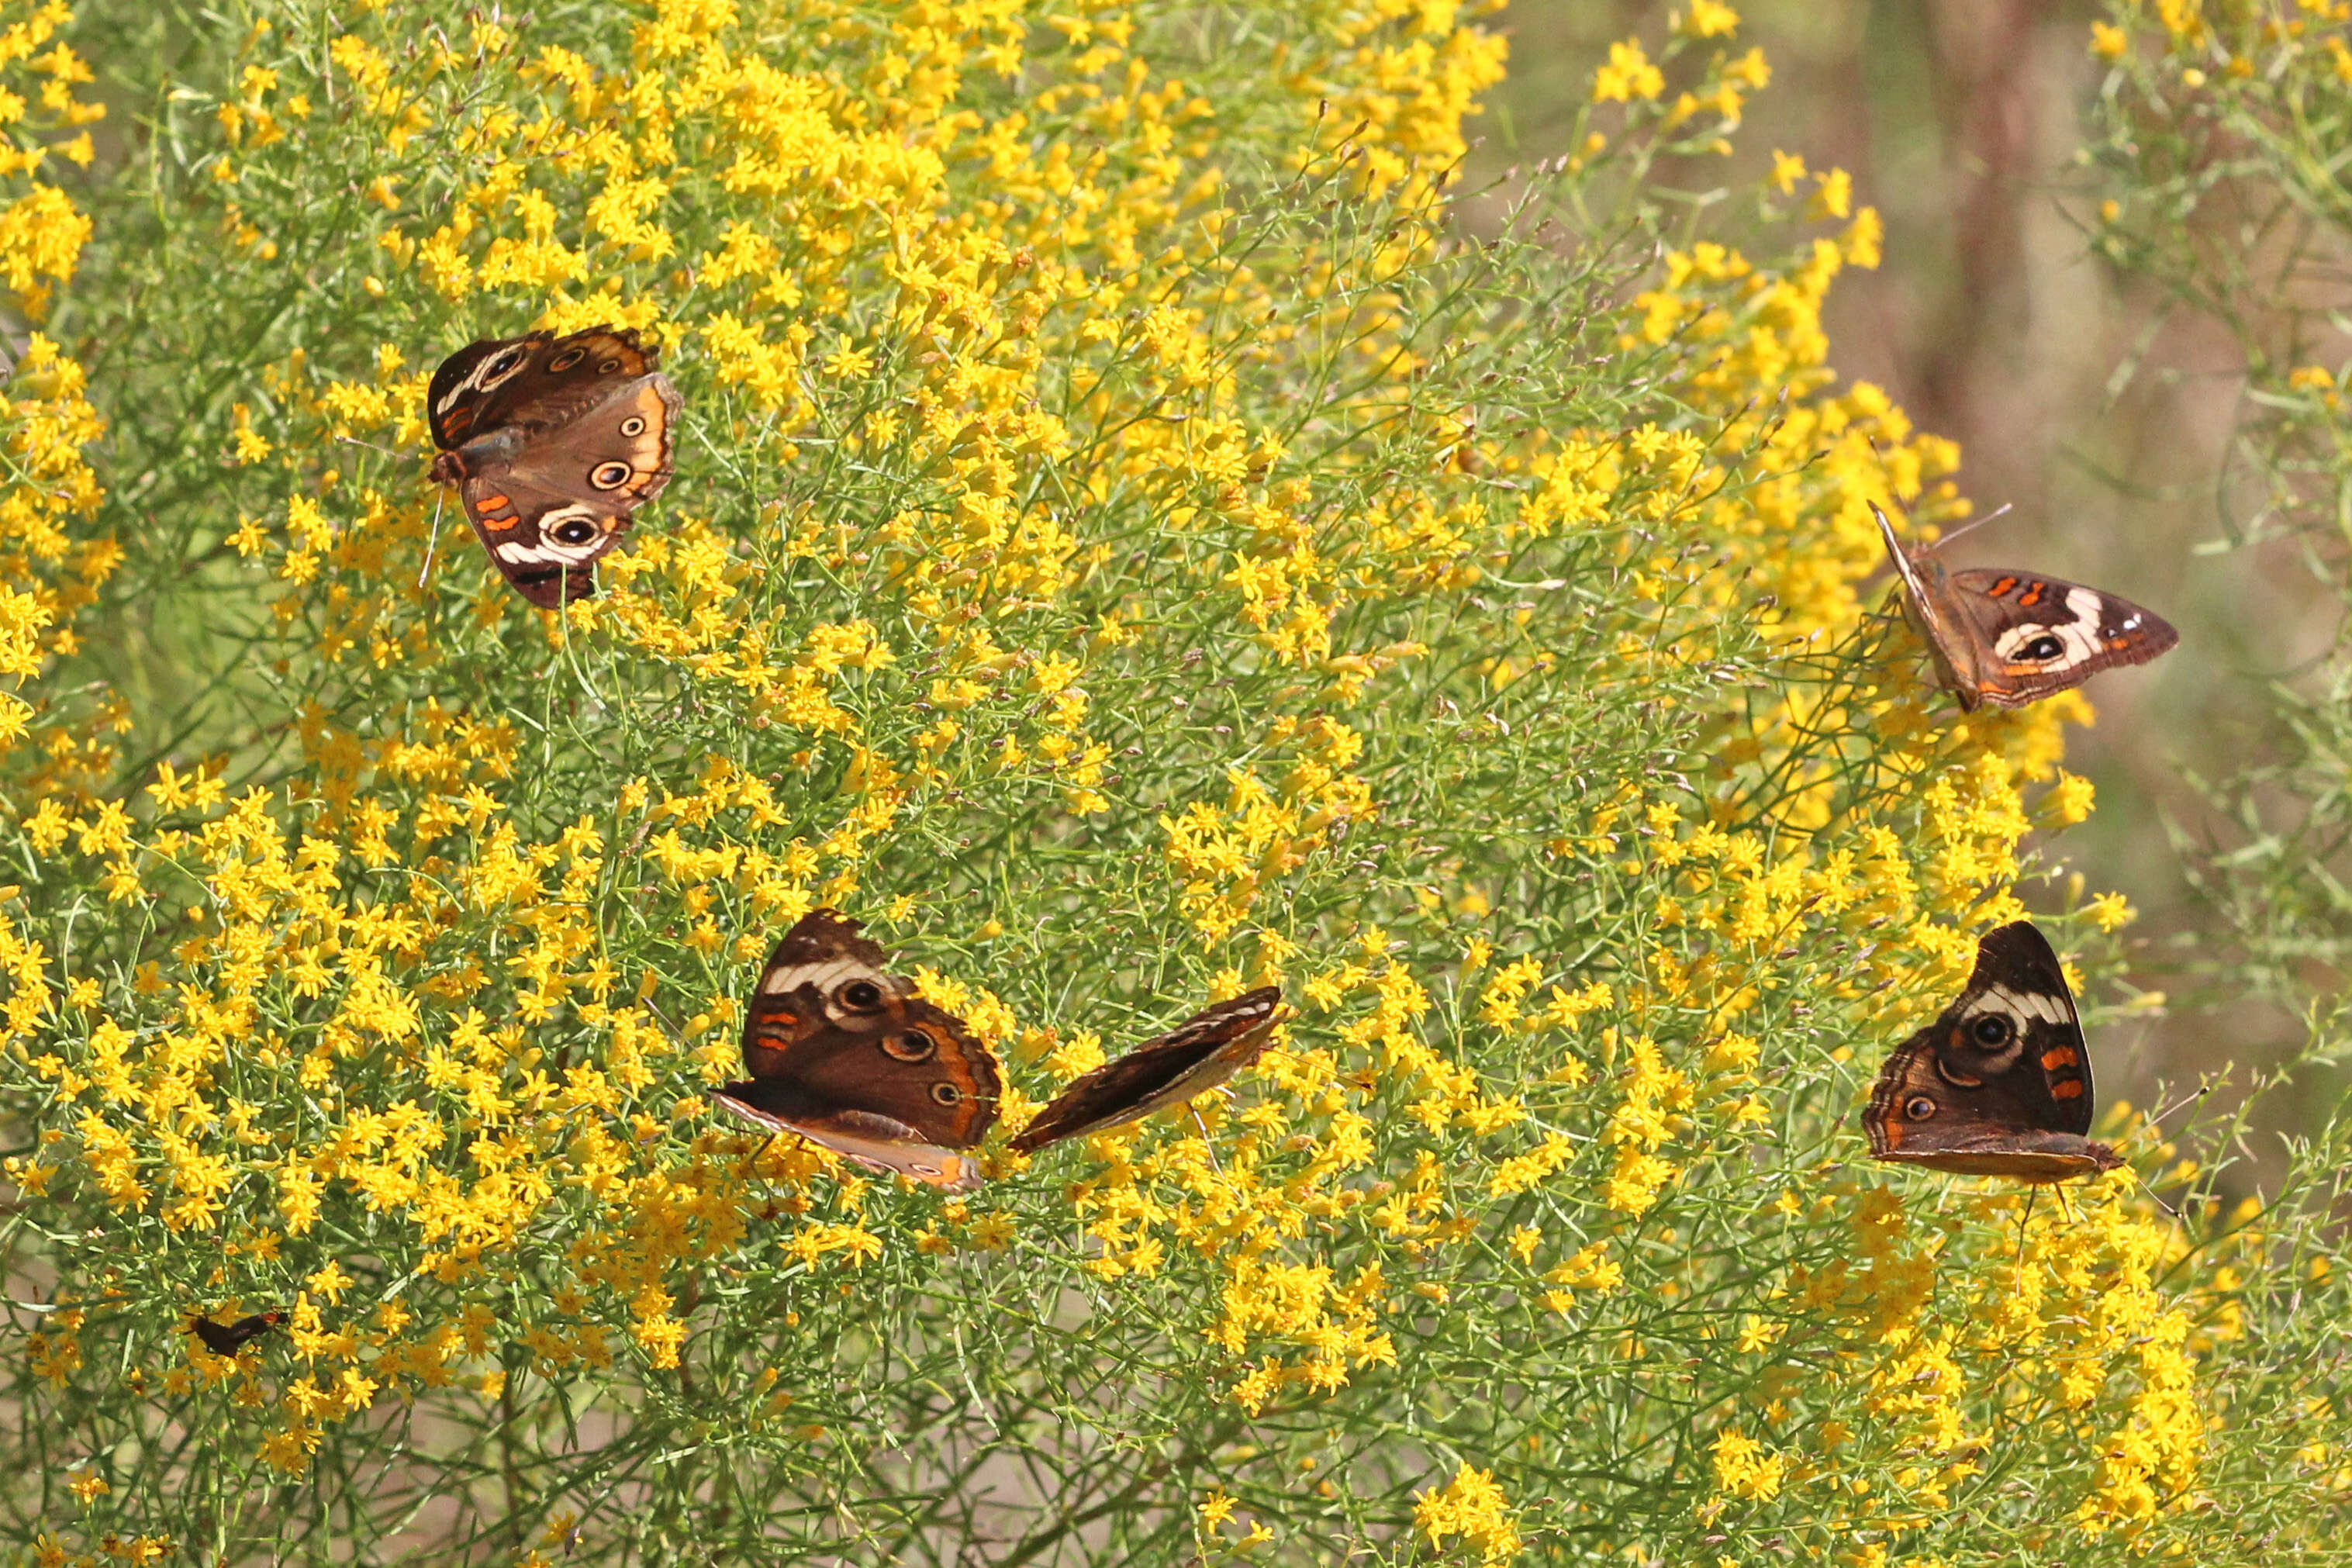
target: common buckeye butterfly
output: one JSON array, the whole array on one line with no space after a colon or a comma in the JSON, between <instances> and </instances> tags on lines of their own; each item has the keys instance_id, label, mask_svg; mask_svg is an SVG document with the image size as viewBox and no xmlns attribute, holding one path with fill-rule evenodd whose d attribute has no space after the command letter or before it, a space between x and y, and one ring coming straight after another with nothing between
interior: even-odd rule
<instances>
[{"instance_id":1,"label":"common buckeye butterfly","mask_svg":"<svg viewBox=\"0 0 2352 1568\"><path fill-rule=\"evenodd\" d=\"M594 593L593 563L616 546L638 507L661 491L672 474L673 426L683 404L668 379L655 370L658 353L640 343L636 331L600 326L558 337L542 330L516 338L477 341L443 362L428 384L426 416L439 455L430 473L434 481L457 485L465 513L491 559L510 584L535 605L550 609Z\"/></svg>"},{"instance_id":2,"label":"common buckeye butterfly","mask_svg":"<svg viewBox=\"0 0 2352 1568\"><path fill-rule=\"evenodd\" d=\"M2076 686L2105 668L2147 663L2178 644L2177 630L2152 612L2103 591L2028 573L1992 569L1948 572L1929 550L1909 550L1898 540L1885 512L1874 502L1871 507L1902 584L1906 615L1926 642L1941 682L1969 712L1986 703L2016 709Z\"/></svg>"},{"instance_id":3,"label":"common buckeye butterfly","mask_svg":"<svg viewBox=\"0 0 2352 1568\"><path fill-rule=\"evenodd\" d=\"M2029 921L2001 925L1980 939L1977 963L1962 994L1936 1021L1899 1046L1885 1065L1862 1118L1874 1158L1967 1174L1994 1174L2042 1184L2113 1168L2124 1163L2112 1147L2085 1137L2093 1120L2092 1076L2079 1020L2058 959L2042 934Z\"/></svg>"},{"instance_id":4,"label":"common buckeye butterfly","mask_svg":"<svg viewBox=\"0 0 2352 1568\"><path fill-rule=\"evenodd\" d=\"M981 1183L972 1154L995 1121L1002 1079L996 1058L963 1022L919 996L912 981L886 972L887 955L853 921L822 908L802 918L776 944L749 1005L742 1047L749 1079L726 1084L714 1095L721 1108L760 1125L797 1134L862 1165L952 1190L970 1190Z\"/></svg>"}]
</instances>

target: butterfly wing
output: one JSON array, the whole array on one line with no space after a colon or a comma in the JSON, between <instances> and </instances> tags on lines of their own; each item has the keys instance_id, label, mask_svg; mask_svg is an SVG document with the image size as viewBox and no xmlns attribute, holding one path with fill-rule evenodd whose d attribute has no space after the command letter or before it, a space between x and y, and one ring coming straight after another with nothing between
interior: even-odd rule
<instances>
[{"instance_id":1,"label":"butterfly wing","mask_svg":"<svg viewBox=\"0 0 2352 1568\"><path fill-rule=\"evenodd\" d=\"M1951 574L1952 591L1983 652L1978 662L1978 691L1984 701L2012 709L2079 685L2103 668L2148 662L2178 644L2178 631L2153 612L2102 591L2053 579L2002 570L1972 569Z\"/></svg>"},{"instance_id":2,"label":"butterfly wing","mask_svg":"<svg viewBox=\"0 0 2352 1568\"><path fill-rule=\"evenodd\" d=\"M1884 1067L1863 1120L1875 1158L1966 1173L2010 1175L2030 1181L2053 1181L2120 1164L2113 1149L2088 1139L2094 1100L2090 1066L2078 1018L2057 957L2030 921L1999 927L1981 940L1977 964L1961 996L1935 1021L1899 1047Z\"/></svg>"},{"instance_id":3,"label":"butterfly wing","mask_svg":"<svg viewBox=\"0 0 2352 1568\"><path fill-rule=\"evenodd\" d=\"M803 916L778 942L769 957L748 1008L742 1047L747 1069L755 1079L781 1074L794 1046L825 1026L852 1033L871 1033L891 1018L894 1005L914 995L912 983L886 972L887 955L877 944L861 935L860 923L829 909L818 909Z\"/></svg>"},{"instance_id":4,"label":"butterfly wing","mask_svg":"<svg viewBox=\"0 0 2352 1568\"><path fill-rule=\"evenodd\" d=\"M978 1164L970 1155L994 1122L1002 1079L993 1053L960 1020L918 995L910 981L885 973L886 954L850 921L824 909L804 917L777 943L748 1009L743 1052L751 1079L726 1085L716 1094L722 1107L758 1124L794 1132L861 1163L953 1190L969 1190L979 1184Z\"/></svg>"},{"instance_id":5,"label":"butterfly wing","mask_svg":"<svg viewBox=\"0 0 2352 1568\"><path fill-rule=\"evenodd\" d=\"M822 1025L803 1034L787 1054L781 1073L725 1085L714 1096L723 1108L755 1123L796 1133L861 1164L951 1190L970 1190L980 1184L978 1162L970 1154L993 1125L1001 1084L992 1053L950 1015L918 998L894 1003L891 1026L858 1034Z\"/></svg>"},{"instance_id":6,"label":"butterfly wing","mask_svg":"<svg viewBox=\"0 0 2352 1568\"><path fill-rule=\"evenodd\" d=\"M1278 1016L1280 990L1267 986L1210 1007L1183 1024L1073 1081L1009 1143L1013 1152L1027 1153L1067 1138L1093 1133L1141 1119L1162 1108L1182 1103L1227 1079L1265 1052Z\"/></svg>"},{"instance_id":7,"label":"butterfly wing","mask_svg":"<svg viewBox=\"0 0 2352 1568\"><path fill-rule=\"evenodd\" d=\"M194 1318L188 1326L213 1354L233 1359L247 1342L275 1327L283 1316L276 1310L248 1316L228 1324L216 1323L201 1315Z\"/></svg>"},{"instance_id":8,"label":"butterfly wing","mask_svg":"<svg viewBox=\"0 0 2352 1568\"><path fill-rule=\"evenodd\" d=\"M558 424L603 400L606 387L647 374L657 364L657 353L642 343L635 331L601 326L560 337L541 330L515 338L477 341L443 362L428 385L426 409L429 428L437 447L451 452L506 426L517 425L543 427Z\"/></svg>"},{"instance_id":9,"label":"butterfly wing","mask_svg":"<svg viewBox=\"0 0 2352 1568\"><path fill-rule=\"evenodd\" d=\"M1885 512L1874 501L1870 506L1902 584L1906 616L1928 648L1941 684L1958 699L1964 711L1979 706L1978 658L1949 577L1942 563L1925 552L1914 553L1900 542Z\"/></svg>"},{"instance_id":10,"label":"butterfly wing","mask_svg":"<svg viewBox=\"0 0 2352 1568\"><path fill-rule=\"evenodd\" d=\"M468 521L501 574L534 605L549 609L594 593L593 563L617 546L637 507L659 492L671 476L672 427L682 403L667 378L656 374L599 389L601 400L584 409L572 408L564 423L541 429L497 462L498 448L481 456L496 437L476 444L459 493Z\"/></svg>"}]
</instances>

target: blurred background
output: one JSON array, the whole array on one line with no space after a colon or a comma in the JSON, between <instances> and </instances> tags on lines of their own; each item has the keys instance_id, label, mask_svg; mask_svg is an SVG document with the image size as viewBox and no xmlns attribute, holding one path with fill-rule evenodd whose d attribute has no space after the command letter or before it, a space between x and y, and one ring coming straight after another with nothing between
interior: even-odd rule
<instances>
[{"instance_id":1,"label":"blurred background","mask_svg":"<svg viewBox=\"0 0 2352 1568\"><path fill-rule=\"evenodd\" d=\"M2109 1014L2095 1032L2102 1096L2147 1106L2160 1079L2179 1089L2200 1071L2283 1059L2308 1038L2301 1018L2238 993L2210 973L2215 921L2195 900L2183 867L2229 833L2199 788L2273 751L2270 683L2308 677L2336 639L2339 601L2281 544L2232 547L2260 493L2230 459L2244 388L2234 338L2090 255L2084 232L2105 194L2083 148L2106 67L2089 51L2096 5L2009 0L1739 0L1736 47L1760 45L1773 70L1727 158L1683 160L1670 174L1691 193L1752 189L1778 149L1853 174L1856 203L1875 205L1887 226L1883 266L1837 279L1827 315L1832 364L1843 378L1879 384L1918 425L1960 443L1962 488L1981 515L2007 503L2015 510L1953 545L1953 564L2025 567L2095 584L2155 607L2179 627L2182 646L2151 668L2106 675L2088 689L2099 722L2073 737L2068 764L2096 783L2098 812L2062 846L2092 890L2122 890L2141 917L2126 933L2133 970L2112 1005L2137 991L2167 993L2166 1009ZM1511 37L1510 79L1490 97L1471 189L1520 163L1569 152L1575 116L1611 40L1634 36L1657 53L1679 7L1662 0L1515 0L1498 20ZM1730 239L1748 202L1724 200L1709 228ZM2027 901L2054 909L2063 895L2026 889ZM1788 244L1780 235L1757 238L1768 253Z\"/></svg>"}]
</instances>

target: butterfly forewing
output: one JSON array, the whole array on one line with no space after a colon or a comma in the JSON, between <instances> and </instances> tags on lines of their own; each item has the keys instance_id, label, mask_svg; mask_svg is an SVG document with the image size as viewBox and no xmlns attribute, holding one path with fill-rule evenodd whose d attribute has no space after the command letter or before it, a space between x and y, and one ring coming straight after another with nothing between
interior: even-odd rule
<instances>
[{"instance_id":1,"label":"butterfly forewing","mask_svg":"<svg viewBox=\"0 0 2352 1568\"><path fill-rule=\"evenodd\" d=\"M1959 700L1964 710L1971 710L1979 704L1974 650L1959 624L1960 615L1945 567L1930 554L1910 552L1899 542L1885 514L1873 503L1872 509L1900 580L1906 617L1926 644L1941 684Z\"/></svg>"},{"instance_id":2,"label":"butterfly forewing","mask_svg":"<svg viewBox=\"0 0 2352 1568\"><path fill-rule=\"evenodd\" d=\"M1008 1145L1015 1152L1030 1152L1062 1140L1105 1131L1187 1101L1219 1084L1258 1058L1269 1043L1280 1007L1280 991L1269 986L1213 1006L1181 1025L1076 1079L1050 1103Z\"/></svg>"},{"instance_id":3,"label":"butterfly forewing","mask_svg":"<svg viewBox=\"0 0 2352 1568\"><path fill-rule=\"evenodd\" d=\"M2006 708L2020 707L2082 683L2100 669L2148 662L2178 644L2178 631L2155 613L2102 591L2053 579L1999 570L1973 569L1951 574L1952 590L1975 629L1975 644L1985 651L1977 674L1981 700Z\"/></svg>"}]
</instances>

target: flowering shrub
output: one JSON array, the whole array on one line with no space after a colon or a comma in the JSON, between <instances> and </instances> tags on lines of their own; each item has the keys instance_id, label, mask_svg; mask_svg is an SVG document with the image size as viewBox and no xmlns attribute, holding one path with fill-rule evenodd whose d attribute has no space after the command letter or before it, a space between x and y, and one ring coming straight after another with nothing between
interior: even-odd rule
<instances>
[{"instance_id":1,"label":"flowering shrub","mask_svg":"<svg viewBox=\"0 0 2352 1568\"><path fill-rule=\"evenodd\" d=\"M1157 2L674 0L500 20L438 6L254 4L196 30L93 0L17 13L0 47L18 116L3 256L34 338L11 382L5 530L11 892L0 909L19 1448L5 1530L26 1561L1183 1561L2121 1562L2260 1535L2273 1561L2324 1549L2312 1500L2346 1472L2241 1303L2270 1274L2315 1268L2319 1233L2259 1233L2119 1106L2105 1127L2137 1163L2057 1199L1864 1168L1851 1114L1886 1047L1937 1010L2091 789L2058 766L2080 698L1961 719L1920 683L1916 647L1870 605L1877 497L1929 528L1964 516L1952 448L1824 368L1822 300L1879 241L1844 177L1784 155L1758 195L1785 247L1757 258L1664 226L1657 160L1717 149L1769 70L1711 0L1600 64L1580 138L1491 244L1458 237L1451 175L1505 46L1475 8L1349 0L1223 13ZM856 913L1007 1058L1007 1125L1123 1044L1249 984L1283 984L1297 1016L1232 1098L1024 1160L997 1149L979 1193L949 1200L713 1119L753 967L779 929L819 903ZM548 616L512 595L423 479L422 389L438 359L472 338L608 321L646 333L687 399L677 476L584 601ZM2128 911L2080 890L2035 912L2087 957ZM270 1309L286 1321L226 1360L184 1330ZM67 187L100 103L123 151Z\"/></svg>"}]
</instances>

